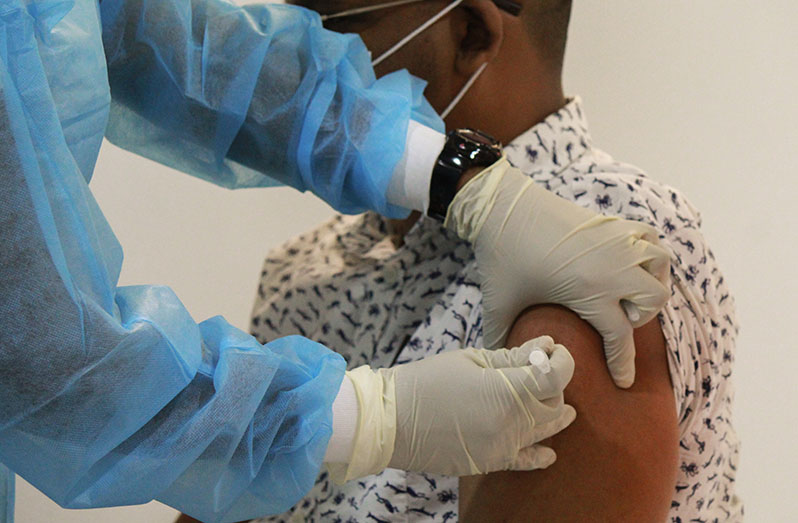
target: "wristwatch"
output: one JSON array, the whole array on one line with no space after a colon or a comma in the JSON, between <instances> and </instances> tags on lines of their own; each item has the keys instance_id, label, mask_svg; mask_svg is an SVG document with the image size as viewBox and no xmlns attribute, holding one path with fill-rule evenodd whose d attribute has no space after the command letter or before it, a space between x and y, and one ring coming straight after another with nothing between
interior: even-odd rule
<instances>
[{"instance_id":1,"label":"wristwatch","mask_svg":"<svg viewBox=\"0 0 798 523\"><path fill-rule=\"evenodd\" d=\"M430 198L427 216L443 221L446 216L448 208L456 193L458 183L462 175L469 169L475 167L486 167L498 161L502 156L502 146L497 140L485 133L472 129L465 128L448 131L445 144L435 164L430 181Z\"/></svg>"}]
</instances>

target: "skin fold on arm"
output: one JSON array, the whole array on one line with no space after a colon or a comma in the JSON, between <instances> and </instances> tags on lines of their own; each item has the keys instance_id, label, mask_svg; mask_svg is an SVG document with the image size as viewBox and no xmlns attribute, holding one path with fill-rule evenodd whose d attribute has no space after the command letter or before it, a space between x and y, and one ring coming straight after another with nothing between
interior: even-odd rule
<instances>
[{"instance_id":1,"label":"skin fold on arm","mask_svg":"<svg viewBox=\"0 0 798 523\"><path fill-rule=\"evenodd\" d=\"M527 309L515 322L506 344L509 348L541 335L549 335L569 349L576 363L573 379L565 391L565 400L577 410L577 417L572 425L546 442L557 452L557 460L549 469L526 472L505 472L460 478L460 522L493 521L515 521L568 522L572 521L661 522L666 519L676 479L678 460L678 425L666 356L665 343L657 318L635 331L636 355L636 381L628 391L615 387L607 370L600 336L585 322L569 310L558 306L545 305Z\"/></svg>"}]
</instances>

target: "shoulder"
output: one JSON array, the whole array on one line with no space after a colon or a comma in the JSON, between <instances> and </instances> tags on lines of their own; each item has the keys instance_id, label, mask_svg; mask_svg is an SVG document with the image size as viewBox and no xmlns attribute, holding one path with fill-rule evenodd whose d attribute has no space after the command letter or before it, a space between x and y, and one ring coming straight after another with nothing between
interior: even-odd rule
<instances>
[{"instance_id":1,"label":"shoulder","mask_svg":"<svg viewBox=\"0 0 798 523\"><path fill-rule=\"evenodd\" d=\"M618 216L627 219L646 222L664 232L671 232L676 228L700 229L701 223L700 213L679 190L650 177L641 169L633 165L615 160L609 155L598 149L592 149L560 172L558 176L547 183L549 189L561 196L602 214Z\"/></svg>"},{"instance_id":2,"label":"shoulder","mask_svg":"<svg viewBox=\"0 0 798 523\"><path fill-rule=\"evenodd\" d=\"M588 519L607 521L663 521L666 517L677 475L678 429L662 336L655 320L635 332L637 378L629 390L618 389L611 380L602 351L602 339L587 323L571 311L555 305L543 305L527 309L518 317L507 339L507 346L515 346L541 335L549 335L568 349L576 362L573 378L565 390L565 401L576 409L577 417L572 425L543 443L557 452L557 463L548 469L529 472L505 472L461 479L461 519L465 521L499 520L526 521L532 508L540 520L577 521Z\"/></svg>"},{"instance_id":3,"label":"shoulder","mask_svg":"<svg viewBox=\"0 0 798 523\"><path fill-rule=\"evenodd\" d=\"M729 375L736 340L737 328L734 300L720 267L701 229L702 221L700 212L679 190L657 181L635 166L614 160L611 156L597 149L592 149L547 183L553 192L593 211L649 224L659 232L659 244L669 253L671 260L671 297L660 315L660 321L666 344L675 394L682 409L686 408L690 383L705 374ZM704 368L706 361L723 363L711 368Z\"/></svg>"},{"instance_id":4,"label":"shoulder","mask_svg":"<svg viewBox=\"0 0 798 523\"><path fill-rule=\"evenodd\" d=\"M640 169L632 165L614 160L611 156L597 149L592 149L560 173L558 177L547 182L549 189L564 198L599 213L649 224L658 231L661 246L667 250L671 257L673 275L686 286L708 290L710 281L722 278L701 230L701 215L692 203L677 189L653 179ZM709 300L720 300L719 296L711 296L702 291Z\"/></svg>"}]
</instances>

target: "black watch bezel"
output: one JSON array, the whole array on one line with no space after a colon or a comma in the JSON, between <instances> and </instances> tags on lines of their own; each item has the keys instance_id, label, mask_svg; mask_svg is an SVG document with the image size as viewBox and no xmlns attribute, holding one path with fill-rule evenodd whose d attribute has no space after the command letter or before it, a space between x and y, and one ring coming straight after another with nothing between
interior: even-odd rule
<instances>
[{"instance_id":1,"label":"black watch bezel","mask_svg":"<svg viewBox=\"0 0 798 523\"><path fill-rule=\"evenodd\" d=\"M473 167L486 167L498 161L502 155L502 148L501 143L491 136L483 132L468 128L451 130L447 133L445 145L434 166L430 182L430 200L427 215L441 221L445 219L448 209L457 191L457 186L464 172Z\"/></svg>"}]
</instances>

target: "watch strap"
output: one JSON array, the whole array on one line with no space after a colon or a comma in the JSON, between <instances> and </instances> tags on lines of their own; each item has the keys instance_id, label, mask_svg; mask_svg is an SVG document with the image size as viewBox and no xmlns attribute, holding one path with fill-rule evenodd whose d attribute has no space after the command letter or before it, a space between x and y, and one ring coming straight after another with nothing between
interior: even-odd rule
<instances>
[{"instance_id":1,"label":"watch strap","mask_svg":"<svg viewBox=\"0 0 798 523\"><path fill-rule=\"evenodd\" d=\"M466 170L457 165L453 165L451 159L442 154L435 165L430 182L430 194L428 214L431 217L443 221L447 213L449 205L452 202L457 191L457 186L462 175Z\"/></svg>"},{"instance_id":2,"label":"watch strap","mask_svg":"<svg viewBox=\"0 0 798 523\"><path fill-rule=\"evenodd\" d=\"M447 133L445 145L434 166L430 180L428 216L441 221L445 220L448 209L456 194L458 184L463 174L472 167L488 166L498 161L502 154L501 144L485 133L469 129L457 129Z\"/></svg>"}]
</instances>

